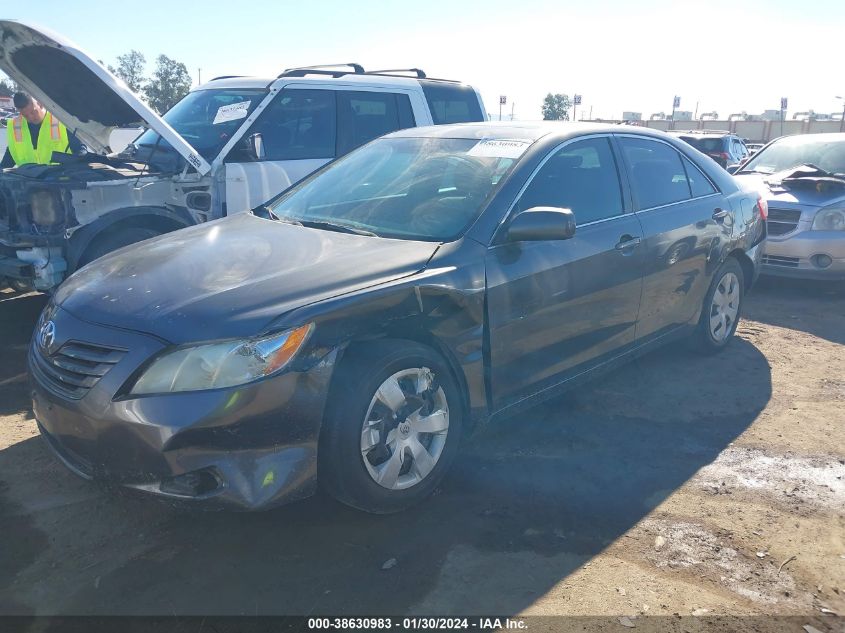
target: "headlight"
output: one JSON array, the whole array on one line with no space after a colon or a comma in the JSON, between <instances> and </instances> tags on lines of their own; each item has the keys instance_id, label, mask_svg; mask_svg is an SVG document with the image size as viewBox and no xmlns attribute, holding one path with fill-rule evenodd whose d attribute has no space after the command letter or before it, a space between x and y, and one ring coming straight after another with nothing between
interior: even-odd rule
<instances>
[{"instance_id":1,"label":"headlight","mask_svg":"<svg viewBox=\"0 0 845 633\"><path fill-rule=\"evenodd\" d=\"M51 226L60 222L62 218L61 206L57 196L52 192L44 190L33 192L30 196L30 203L32 219L35 224L42 226Z\"/></svg>"},{"instance_id":2,"label":"headlight","mask_svg":"<svg viewBox=\"0 0 845 633\"><path fill-rule=\"evenodd\" d=\"M313 323L263 338L250 340L235 340L175 349L157 358L137 380L131 390L133 395L192 391L228 387L248 383L276 373L286 366L304 344L313 328Z\"/></svg>"},{"instance_id":3,"label":"headlight","mask_svg":"<svg viewBox=\"0 0 845 633\"><path fill-rule=\"evenodd\" d=\"M830 208L828 209L823 209L817 213L813 221L812 230L839 231L845 231L845 209L841 208Z\"/></svg>"}]
</instances>

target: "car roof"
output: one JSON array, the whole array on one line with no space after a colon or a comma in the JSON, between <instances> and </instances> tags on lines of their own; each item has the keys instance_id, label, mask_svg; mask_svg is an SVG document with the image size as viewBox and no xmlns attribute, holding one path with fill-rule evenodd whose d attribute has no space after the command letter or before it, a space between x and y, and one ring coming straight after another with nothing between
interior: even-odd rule
<instances>
[{"instance_id":1,"label":"car roof","mask_svg":"<svg viewBox=\"0 0 845 633\"><path fill-rule=\"evenodd\" d=\"M532 142L545 137L557 137L561 140L571 137L601 133L614 133L619 134L628 133L665 138L665 133L638 126L631 126L616 124L558 121L528 121L510 122L489 121L485 122L449 124L409 128L391 133L385 136L395 138L431 137L446 138L520 140Z\"/></svg>"}]
</instances>

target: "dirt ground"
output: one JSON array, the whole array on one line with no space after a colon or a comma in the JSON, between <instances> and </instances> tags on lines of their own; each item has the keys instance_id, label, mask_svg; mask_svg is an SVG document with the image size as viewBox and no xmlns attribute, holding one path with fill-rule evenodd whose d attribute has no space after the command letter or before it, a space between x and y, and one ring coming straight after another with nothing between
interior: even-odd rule
<instances>
[{"instance_id":1,"label":"dirt ground","mask_svg":"<svg viewBox=\"0 0 845 633\"><path fill-rule=\"evenodd\" d=\"M367 516L320 496L269 512L248 514L190 511L104 489L76 478L57 463L39 439L29 405L24 359L28 337L44 300L40 295L0 299L0 614L558 614L627 616L629 624L645 615L792 614L823 632L843 625L828 613L845 614L845 286L764 281L749 297L737 340L719 357L699 357L678 346L658 351L578 391L480 431L468 444L437 494L422 506L395 516Z\"/></svg>"}]
</instances>

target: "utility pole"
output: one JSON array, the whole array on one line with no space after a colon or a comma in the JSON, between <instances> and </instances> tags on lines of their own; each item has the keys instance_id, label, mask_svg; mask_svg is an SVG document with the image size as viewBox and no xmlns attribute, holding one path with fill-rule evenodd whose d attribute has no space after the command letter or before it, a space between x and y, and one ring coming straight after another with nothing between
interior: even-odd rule
<instances>
[{"instance_id":1,"label":"utility pole","mask_svg":"<svg viewBox=\"0 0 845 633\"><path fill-rule=\"evenodd\" d=\"M201 85L201 68L198 68L198 85Z\"/></svg>"},{"instance_id":2,"label":"utility pole","mask_svg":"<svg viewBox=\"0 0 845 633\"><path fill-rule=\"evenodd\" d=\"M512 106L510 120L512 121L514 120L514 116L515 102L512 102Z\"/></svg>"},{"instance_id":3,"label":"utility pole","mask_svg":"<svg viewBox=\"0 0 845 633\"><path fill-rule=\"evenodd\" d=\"M836 96L835 98L843 101L843 107L842 116L840 120L840 132L845 132L845 97L840 96Z\"/></svg>"}]
</instances>

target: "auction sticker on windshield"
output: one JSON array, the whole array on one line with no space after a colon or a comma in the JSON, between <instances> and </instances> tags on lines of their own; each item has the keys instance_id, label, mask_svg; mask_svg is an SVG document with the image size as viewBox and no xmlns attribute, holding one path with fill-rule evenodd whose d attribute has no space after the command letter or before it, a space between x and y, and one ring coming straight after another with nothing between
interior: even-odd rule
<instances>
[{"instance_id":1,"label":"auction sticker on windshield","mask_svg":"<svg viewBox=\"0 0 845 633\"><path fill-rule=\"evenodd\" d=\"M217 110L213 123L214 125L226 122L245 118L247 115L251 101L244 101L236 103L222 106Z\"/></svg>"},{"instance_id":2,"label":"auction sticker on windshield","mask_svg":"<svg viewBox=\"0 0 845 633\"><path fill-rule=\"evenodd\" d=\"M495 139L487 139L480 141L467 152L467 156L481 157L504 158L519 158L526 150L531 142L517 140Z\"/></svg>"}]
</instances>

